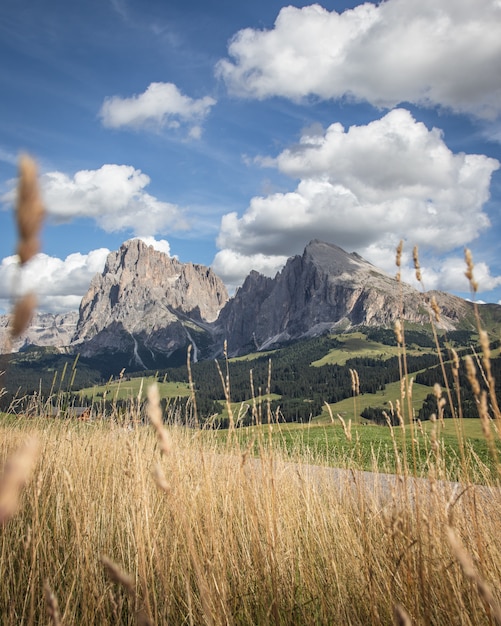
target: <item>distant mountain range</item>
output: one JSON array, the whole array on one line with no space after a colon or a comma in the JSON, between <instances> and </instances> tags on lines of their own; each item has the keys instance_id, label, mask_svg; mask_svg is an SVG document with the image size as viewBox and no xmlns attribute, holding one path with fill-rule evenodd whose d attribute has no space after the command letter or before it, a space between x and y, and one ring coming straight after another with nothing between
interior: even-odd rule
<instances>
[{"instance_id":1,"label":"distant mountain range","mask_svg":"<svg viewBox=\"0 0 501 626\"><path fill-rule=\"evenodd\" d=\"M62 349L70 345L75 332L79 316L77 310L65 313L58 314L42 313L36 313L29 328L19 339L14 342L12 348L16 351L23 350L30 346L54 347ZM4 353L8 348L10 344L8 340L10 315L0 315L0 353Z\"/></svg>"},{"instance_id":2,"label":"distant mountain range","mask_svg":"<svg viewBox=\"0 0 501 626\"><path fill-rule=\"evenodd\" d=\"M118 251L110 253L103 272L95 276L81 303L79 312L56 315L37 314L32 326L18 343L17 349L25 349L30 345L50 346L81 354L85 357L108 356L120 360L127 369L155 369L185 357L188 344L192 345L194 361L214 357L221 353L226 340L229 356L271 348L282 344L331 331L338 332L358 326L392 326L399 317L415 325L430 325L430 298L434 296L440 310L439 327L446 330L474 329L473 305L469 301L441 292L422 293L382 271L355 253L350 254L335 245L315 240L309 243L302 254L289 259L283 269L273 279L252 271L231 300L221 279L208 267L189 263L183 264L136 239L124 243ZM501 305L483 305L489 309L489 317L501 322ZM8 317L0 317L0 332L5 337Z\"/></svg>"}]
</instances>

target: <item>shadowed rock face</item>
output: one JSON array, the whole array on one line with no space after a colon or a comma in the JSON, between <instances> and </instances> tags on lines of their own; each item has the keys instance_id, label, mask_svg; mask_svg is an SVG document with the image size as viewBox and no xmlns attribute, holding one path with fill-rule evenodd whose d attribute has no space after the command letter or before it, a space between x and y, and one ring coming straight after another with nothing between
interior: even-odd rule
<instances>
[{"instance_id":1,"label":"shadowed rock face","mask_svg":"<svg viewBox=\"0 0 501 626\"><path fill-rule=\"evenodd\" d=\"M218 319L221 334L227 338L229 354L239 354L248 350L264 348L276 343L322 333L333 328L358 325L388 326L403 315L407 321L421 324L430 322L428 302L429 294L425 296L407 284L401 283L354 253L348 254L337 246L314 240L305 249L303 255L290 258L283 269L273 280L252 272L232 300L227 303ZM440 323L445 328L454 329L459 321L471 315L471 304L459 298L436 291L435 297L443 312Z\"/></svg>"},{"instance_id":2,"label":"shadowed rock face","mask_svg":"<svg viewBox=\"0 0 501 626\"><path fill-rule=\"evenodd\" d=\"M186 345L190 335L185 325L189 323L202 328L215 320L229 296L224 285L211 269L201 265L183 264L139 240L133 240L123 244L117 252L110 253L102 274L95 276L81 303L77 328L72 343L79 348L83 356L90 356L107 350L127 352L140 341L143 348L168 354Z\"/></svg>"}]
</instances>

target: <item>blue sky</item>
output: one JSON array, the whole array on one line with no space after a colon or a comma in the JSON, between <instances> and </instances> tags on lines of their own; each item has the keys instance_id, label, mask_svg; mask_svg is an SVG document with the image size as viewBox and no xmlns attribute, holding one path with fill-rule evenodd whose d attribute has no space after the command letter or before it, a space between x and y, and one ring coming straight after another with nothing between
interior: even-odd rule
<instances>
[{"instance_id":1,"label":"blue sky","mask_svg":"<svg viewBox=\"0 0 501 626\"><path fill-rule=\"evenodd\" d=\"M480 301L501 302L501 263L499 255L501 184L501 6L500 0L390 0L374 4L332 0L318 4L257 0L253 2L170 0L2 0L0 11L0 311L9 309L10 294L36 285L43 311L75 310L94 273L102 270L107 253L137 235L184 261L212 265L232 291L252 268L272 276L314 237L356 252L392 274L398 240L404 239L404 277L412 282L412 247L418 244L425 289L437 288L469 297L463 262L464 247L472 249ZM19 277L16 266L13 210L17 158L24 151L36 157L48 216L43 231L43 251Z\"/></svg>"}]
</instances>

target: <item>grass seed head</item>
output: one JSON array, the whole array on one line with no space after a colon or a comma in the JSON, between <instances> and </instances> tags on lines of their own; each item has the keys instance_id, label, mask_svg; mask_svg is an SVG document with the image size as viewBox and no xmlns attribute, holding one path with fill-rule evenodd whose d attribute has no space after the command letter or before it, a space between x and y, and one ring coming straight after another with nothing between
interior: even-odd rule
<instances>
[{"instance_id":1,"label":"grass seed head","mask_svg":"<svg viewBox=\"0 0 501 626\"><path fill-rule=\"evenodd\" d=\"M47 582L45 582L44 587L44 593L46 604L46 610L51 622L55 626L60 626L61 622L61 618L57 599L54 593Z\"/></svg>"},{"instance_id":2,"label":"grass seed head","mask_svg":"<svg viewBox=\"0 0 501 626\"><path fill-rule=\"evenodd\" d=\"M22 489L29 482L36 462L38 458L39 447L38 440L34 438L30 438L15 452L10 456L5 465L0 481L0 524L4 523L16 514L19 507L19 501Z\"/></svg>"},{"instance_id":3,"label":"grass seed head","mask_svg":"<svg viewBox=\"0 0 501 626\"><path fill-rule=\"evenodd\" d=\"M153 384L148 387L148 399L147 410L149 418L156 431L160 447L163 453L168 454L172 448L172 443L171 438L167 430L163 425L162 412L159 393L157 384Z\"/></svg>"},{"instance_id":4,"label":"grass seed head","mask_svg":"<svg viewBox=\"0 0 501 626\"><path fill-rule=\"evenodd\" d=\"M121 585L125 590L129 596L134 597L135 593L135 582L132 576L125 572L120 566L107 556L103 555L101 557L101 561L110 579L114 582Z\"/></svg>"},{"instance_id":5,"label":"grass seed head","mask_svg":"<svg viewBox=\"0 0 501 626\"><path fill-rule=\"evenodd\" d=\"M432 296L431 301L431 307L435 315L435 320L436 322L440 322L440 310L436 300L435 296Z\"/></svg>"},{"instance_id":6,"label":"grass seed head","mask_svg":"<svg viewBox=\"0 0 501 626\"><path fill-rule=\"evenodd\" d=\"M469 280L472 291L476 293L478 289L478 284L474 277L473 271L474 267L471 251L466 247L464 253L467 270L465 273L466 278Z\"/></svg>"},{"instance_id":7,"label":"grass seed head","mask_svg":"<svg viewBox=\"0 0 501 626\"><path fill-rule=\"evenodd\" d=\"M418 252L418 247L416 244L413 249L413 258L414 266L416 274L416 278L420 283L422 279L420 266Z\"/></svg>"},{"instance_id":8,"label":"grass seed head","mask_svg":"<svg viewBox=\"0 0 501 626\"><path fill-rule=\"evenodd\" d=\"M481 346L483 353L484 359L490 359L491 355L490 344L488 335L486 331L482 329L480 329L479 333L479 337Z\"/></svg>"},{"instance_id":9,"label":"grass seed head","mask_svg":"<svg viewBox=\"0 0 501 626\"><path fill-rule=\"evenodd\" d=\"M403 247L403 240L400 240L396 250L396 263L397 267L401 268L401 259Z\"/></svg>"},{"instance_id":10,"label":"grass seed head","mask_svg":"<svg viewBox=\"0 0 501 626\"><path fill-rule=\"evenodd\" d=\"M45 213L38 185L38 175L36 163L31 157L24 155L20 158L19 167L19 175L17 209L16 212L19 240L18 252L21 264L23 264L30 260L39 250L39 245L38 236Z\"/></svg>"},{"instance_id":11,"label":"grass seed head","mask_svg":"<svg viewBox=\"0 0 501 626\"><path fill-rule=\"evenodd\" d=\"M471 557L452 528L447 526L447 538L452 551L459 564L465 576L475 584L479 595L490 607L494 621L499 626L501 626L501 607L495 598L488 583L481 577L475 566Z\"/></svg>"},{"instance_id":12,"label":"grass seed head","mask_svg":"<svg viewBox=\"0 0 501 626\"><path fill-rule=\"evenodd\" d=\"M159 463L155 463L152 469L152 474L155 482L159 489L160 489L166 493L170 492L170 487L163 470Z\"/></svg>"},{"instance_id":13,"label":"grass seed head","mask_svg":"<svg viewBox=\"0 0 501 626\"><path fill-rule=\"evenodd\" d=\"M412 622L409 615L402 605L398 604L394 608L394 621L397 626L412 626Z\"/></svg>"},{"instance_id":14,"label":"grass seed head","mask_svg":"<svg viewBox=\"0 0 501 626\"><path fill-rule=\"evenodd\" d=\"M12 338L17 338L27 329L31 322L36 308L37 298L33 292L29 292L17 300L15 304L12 316L11 334Z\"/></svg>"},{"instance_id":15,"label":"grass seed head","mask_svg":"<svg viewBox=\"0 0 501 626\"><path fill-rule=\"evenodd\" d=\"M402 326L400 320L396 320L394 327L394 329L396 340L398 344L403 344Z\"/></svg>"},{"instance_id":16,"label":"grass seed head","mask_svg":"<svg viewBox=\"0 0 501 626\"><path fill-rule=\"evenodd\" d=\"M465 355L465 361L467 377L473 392L476 397L478 398L480 394L480 386L478 381L477 374L474 362L470 355Z\"/></svg>"},{"instance_id":17,"label":"grass seed head","mask_svg":"<svg viewBox=\"0 0 501 626\"><path fill-rule=\"evenodd\" d=\"M396 254L396 265L398 268L397 275L396 273L396 278L397 282L400 282L401 278L401 274L400 270L401 264L401 259L403 246L403 242L401 239L397 247Z\"/></svg>"}]
</instances>

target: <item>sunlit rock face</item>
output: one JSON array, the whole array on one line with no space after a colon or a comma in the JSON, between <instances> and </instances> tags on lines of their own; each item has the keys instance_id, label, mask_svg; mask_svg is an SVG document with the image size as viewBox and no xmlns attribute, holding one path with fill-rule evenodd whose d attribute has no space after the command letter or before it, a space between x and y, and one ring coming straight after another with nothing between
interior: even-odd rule
<instances>
[{"instance_id":1,"label":"sunlit rock face","mask_svg":"<svg viewBox=\"0 0 501 626\"><path fill-rule=\"evenodd\" d=\"M350 254L335 245L314 240L305 249L302 255L290 258L280 273L272 280L252 271L242 286L224 308L218 320L222 335L227 337L229 354L238 354L251 350L261 349L291 340L358 325L377 326L391 326L398 317L417 324L430 323L429 298L434 295L442 311L439 326L449 329L456 328L460 322L471 315L471 304L459 298L440 292L424 295L405 283L401 283L354 253Z\"/></svg>"},{"instance_id":2,"label":"sunlit rock face","mask_svg":"<svg viewBox=\"0 0 501 626\"><path fill-rule=\"evenodd\" d=\"M153 361L156 353L167 355L188 345L192 331L206 332L211 322L216 320L221 309L228 299L227 291L223 283L210 268L189 263L185 264L136 239L125 243L117 252L110 253L102 274L96 275L81 303L77 328L72 343L85 357L109 351L134 353L137 362ZM146 358L149 350L153 359ZM149 366L155 363L142 363Z\"/></svg>"},{"instance_id":3,"label":"sunlit rock face","mask_svg":"<svg viewBox=\"0 0 501 626\"><path fill-rule=\"evenodd\" d=\"M355 253L347 253L335 245L315 240L309 243L302 254L289 259L282 271L271 279L253 270L231 300L221 279L208 267L181 262L138 240L130 240L109 255L103 272L94 277L77 313L54 315L37 315L32 326L17 344L17 348L38 345L67 348L86 357L115 358L114 362L128 369L155 369L185 361L187 348L191 344L193 360L215 357L222 352L225 345L230 356L266 349L303 338L359 326L392 327L398 318L417 325L429 324L435 314L430 309L430 300L433 295L441 312L436 325L442 329L474 328L473 304L462 299L442 292L422 293L382 271ZM7 335L7 315L0 319L0 338ZM501 317L501 306L487 305L496 309L491 315Z\"/></svg>"}]
</instances>

